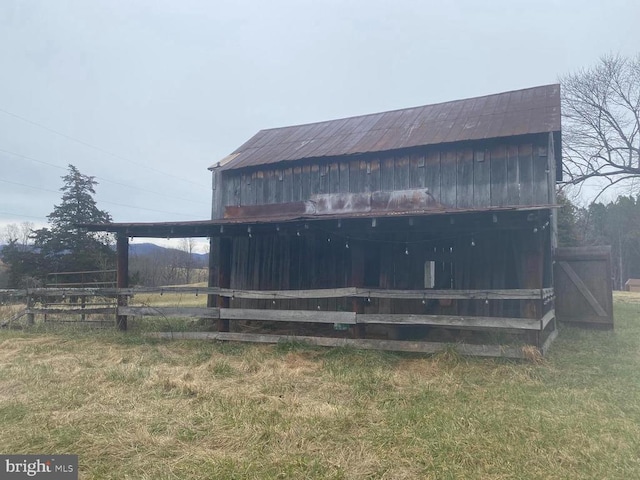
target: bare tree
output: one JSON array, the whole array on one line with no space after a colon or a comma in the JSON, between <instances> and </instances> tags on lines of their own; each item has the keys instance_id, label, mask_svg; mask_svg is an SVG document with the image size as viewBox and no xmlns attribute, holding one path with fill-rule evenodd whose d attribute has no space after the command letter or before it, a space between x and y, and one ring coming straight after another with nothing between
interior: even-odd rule
<instances>
[{"instance_id":1,"label":"bare tree","mask_svg":"<svg viewBox=\"0 0 640 480\"><path fill-rule=\"evenodd\" d=\"M196 242L194 238L184 238L181 242L181 250L186 253L183 256L183 266L184 270L185 284L191 283L192 279L192 271L196 266L193 256L196 245Z\"/></svg>"},{"instance_id":2,"label":"bare tree","mask_svg":"<svg viewBox=\"0 0 640 480\"><path fill-rule=\"evenodd\" d=\"M19 224L10 224L5 227L4 230L0 236L0 240L7 243L14 243L22 250L32 243L32 234L34 230L34 223L26 221Z\"/></svg>"},{"instance_id":3,"label":"bare tree","mask_svg":"<svg viewBox=\"0 0 640 480\"><path fill-rule=\"evenodd\" d=\"M596 66L570 74L560 79L562 88L564 183L578 185L589 179L601 180L598 196L614 185L626 182L631 183L640 179L640 54L634 58L626 58L619 55L608 55L601 58Z\"/></svg>"}]
</instances>

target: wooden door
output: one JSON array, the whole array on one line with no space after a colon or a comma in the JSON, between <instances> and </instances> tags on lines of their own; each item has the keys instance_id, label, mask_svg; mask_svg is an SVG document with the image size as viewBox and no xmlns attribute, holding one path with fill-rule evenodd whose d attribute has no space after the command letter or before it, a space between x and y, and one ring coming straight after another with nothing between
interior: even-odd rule
<instances>
[{"instance_id":1,"label":"wooden door","mask_svg":"<svg viewBox=\"0 0 640 480\"><path fill-rule=\"evenodd\" d=\"M608 245L597 247L557 247L554 258L555 307L557 318L561 321L584 326L613 329L613 321L611 249Z\"/></svg>"}]
</instances>

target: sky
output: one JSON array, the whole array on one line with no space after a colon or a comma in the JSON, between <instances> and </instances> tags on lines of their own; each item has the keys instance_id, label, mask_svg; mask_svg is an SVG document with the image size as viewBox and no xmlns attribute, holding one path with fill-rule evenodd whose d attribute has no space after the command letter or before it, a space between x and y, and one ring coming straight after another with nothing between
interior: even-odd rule
<instances>
[{"instance_id":1,"label":"sky","mask_svg":"<svg viewBox=\"0 0 640 480\"><path fill-rule=\"evenodd\" d=\"M631 57L640 51L640 3L636 0L580 1L368 0L201 0L0 0L0 229L8 224L28 221L43 227L55 205L60 203L62 180L69 164L96 178L98 207L111 213L115 222L184 221L210 219L211 179L207 168L226 156L261 129L333 119L477 96L557 82L560 76L595 64L602 55L614 52Z\"/></svg>"}]
</instances>

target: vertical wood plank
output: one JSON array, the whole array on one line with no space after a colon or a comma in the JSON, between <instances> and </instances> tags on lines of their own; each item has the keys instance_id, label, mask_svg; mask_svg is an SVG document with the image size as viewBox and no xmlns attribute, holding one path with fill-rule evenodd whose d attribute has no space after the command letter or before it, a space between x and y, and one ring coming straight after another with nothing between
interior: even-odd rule
<instances>
[{"instance_id":1,"label":"vertical wood plank","mask_svg":"<svg viewBox=\"0 0 640 480\"><path fill-rule=\"evenodd\" d=\"M256 172L255 181L256 204L260 205L265 203L265 172L261 170Z\"/></svg>"},{"instance_id":2,"label":"vertical wood plank","mask_svg":"<svg viewBox=\"0 0 640 480\"><path fill-rule=\"evenodd\" d=\"M307 164L307 165L302 166L301 182L302 184L302 201L310 200L311 192L311 166Z\"/></svg>"},{"instance_id":3,"label":"vertical wood plank","mask_svg":"<svg viewBox=\"0 0 640 480\"><path fill-rule=\"evenodd\" d=\"M315 164L310 165L310 196L315 195L320 193L320 167L317 163L313 163Z\"/></svg>"},{"instance_id":4,"label":"vertical wood plank","mask_svg":"<svg viewBox=\"0 0 640 480\"><path fill-rule=\"evenodd\" d=\"M518 156L518 145L508 145L507 150L507 183L508 205L520 205L520 176Z\"/></svg>"},{"instance_id":5,"label":"vertical wood plank","mask_svg":"<svg viewBox=\"0 0 640 480\"><path fill-rule=\"evenodd\" d=\"M381 160L381 191L394 191L395 167L395 161L393 157L386 157Z\"/></svg>"},{"instance_id":6,"label":"vertical wood plank","mask_svg":"<svg viewBox=\"0 0 640 480\"><path fill-rule=\"evenodd\" d=\"M270 204L275 203L275 187L276 189L275 180L275 174L274 170L270 169L264 171L263 182L263 204Z\"/></svg>"},{"instance_id":7,"label":"vertical wood plank","mask_svg":"<svg viewBox=\"0 0 640 480\"><path fill-rule=\"evenodd\" d=\"M222 174L218 166L212 170L212 219L216 219L223 218L224 214L224 208L222 194Z\"/></svg>"},{"instance_id":8,"label":"vertical wood plank","mask_svg":"<svg viewBox=\"0 0 640 480\"><path fill-rule=\"evenodd\" d=\"M363 180L361 175L360 166L360 160L353 160L349 162L349 193L360 193L362 190Z\"/></svg>"},{"instance_id":9,"label":"vertical wood plank","mask_svg":"<svg viewBox=\"0 0 640 480\"><path fill-rule=\"evenodd\" d=\"M231 180L232 182L232 188L231 190L232 194L231 201L227 204L232 205L236 205L236 206L241 204L241 195L240 191L241 187L241 176L239 172L234 172Z\"/></svg>"},{"instance_id":10,"label":"vertical wood plank","mask_svg":"<svg viewBox=\"0 0 640 480\"><path fill-rule=\"evenodd\" d=\"M282 202L288 203L293 201L293 171L290 167L283 170L283 182L282 180L283 187L283 191Z\"/></svg>"},{"instance_id":11,"label":"vertical wood plank","mask_svg":"<svg viewBox=\"0 0 640 480\"><path fill-rule=\"evenodd\" d=\"M456 154L455 150L448 149L441 153L441 191L440 196L442 204L448 207L456 207L457 187L457 167Z\"/></svg>"},{"instance_id":12,"label":"vertical wood plank","mask_svg":"<svg viewBox=\"0 0 640 480\"><path fill-rule=\"evenodd\" d=\"M429 150L426 155L425 160L424 175L425 173L425 186L429 191L436 201L440 202L441 196L441 184L440 186L441 179L440 156L440 152L436 150Z\"/></svg>"},{"instance_id":13,"label":"vertical wood plank","mask_svg":"<svg viewBox=\"0 0 640 480\"><path fill-rule=\"evenodd\" d=\"M274 171L274 175L275 193L273 198L275 203L282 203L284 196L284 171L281 169L277 169Z\"/></svg>"},{"instance_id":14,"label":"vertical wood plank","mask_svg":"<svg viewBox=\"0 0 640 480\"><path fill-rule=\"evenodd\" d=\"M403 155L395 158L394 181L394 190L400 190L409 189L410 163L408 155Z\"/></svg>"},{"instance_id":15,"label":"vertical wood plank","mask_svg":"<svg viewBox=\"0 0 640 480\"><path fill-rule=\"evenodd\" d=\"M533 146L533 183L532 202L537 205L543 205L549 203L548 181L547 181L549 165L548 162L548 146L544 143L540 142L539 144Z\"/></svg>"},{"instance_id":16,"label":"vertical wood plank","mask_svg":"<svg viewBox=\"0 0 640 480\"><path fill-rule=\"evenodd\" d=\"M457 183L456 206L459 208L473 207L474 170L473 157L473 150L469 148L465 148L457 152Z\"/></svg>"},{"instance_id":17,"label":"vertical wood plank","mask_svg":"<svg viewBox=\"0 0 640 480\"><path fill-rule=\"evenodd\" d=\"M319 185L318 194L325 194L329 193L330 168L330 164L323 162L319 167Z\"/></svg>"},{"instance_id":18,"label":"vertical wood plank","mask_svg":"<svg viewBox=\"0 0 640 480\"><path fill-rule=\"evenodd\" d=\"M474 152L473 167L473 207L486 207L491 205L491 158L490 151L484 147Z\"/></svg>"},{"instance_id":19,"label":"vertical wood plank","mask_svg":"<svg viewBox=\"0 0 640 480\"><path fill-rule=\"evenodd\" d=\"M249 198L250 198L251 182L251 174L244 171L241 173L240 196L240 205L251 205Z\"/></svg>"},{"instance_id":20,"label":"vertical wood plank","mask_svg":"<svg viewBox=\"0 0 640 480\"><path fill-rule=\"evenodd\" d=\"M409 158L410 165L409 170L409 188L415 189L418 188L425 188L425 177L424 173L425 167L425 159L424 154L411 154Z\"/></svg>"},{"instance_id":21,"label":"vertical wood plank","mask_svg":"<svg viewBox=\"0 0 640 480\"><path fill-rule=\"evenodd\" d=\"M349 193L349 186L350 182L349 175L349 162L344 160L339 163L339 193Z\"/></svg>"},{"instance_id":22,"label":"vertical wood plank","mask_svg":"<svg viewBox=\"0 0 640 480\"><path fill-rule=\"evenodd\" d=\"M508 205L508 188L507 165L507 155L506 146L501 144L502 145L494 145L490 150L491 174L491 206L503 206Z\"/></svg>"},{"instance_id":23,"label":"vertical wood plank","mask_svg":"<svg viewBox=\"0 0 640 480\"><path fill-rule=\"evenodd\" d=\"M533 186L533 161L532 156L533 152L533 148L531 144L524 144L519 145L518 154L518 161L520 176L520 205L534 205Z\"/></svg>"},{"instance_id":24,"label":"vertical wood plank","mask_svg":"<svg viewBox=\"0 0 640 480\"><path fill-rule=\"evenodd\" d=\"M381 190L380 183L380 159L376 158L369 161L369 165L367 185L366 184L367 191L372 192L379 191Z\"/></svg>"},{"instance_id":25,"label":"vertical wood plank","mask_svg":"<svg viewBox=\"0 0 640 480\"><path fill-rule=\"evenodd\" d=\"M339 164L336 162L332 162L329 166L329 174L328 172L329 180L329 189L328 193L336 193L340 192L340 175Z\"/></svg>"},{"instance_id":26,"label":"vertical wood plank","mask_svg":"<svg viewBox=\"0 0 640 480\"><path fill-rule=\"evenodd\" d=\"M302 201L303 197L302 182L302 166L294 166L293 169L293 188L292 201L297 202Z\"/></svg>"}]
</instances>

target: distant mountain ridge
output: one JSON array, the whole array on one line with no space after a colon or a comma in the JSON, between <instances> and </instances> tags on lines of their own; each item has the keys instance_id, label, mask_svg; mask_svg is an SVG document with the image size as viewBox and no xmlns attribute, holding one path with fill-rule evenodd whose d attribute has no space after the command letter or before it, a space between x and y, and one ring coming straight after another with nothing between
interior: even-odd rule
<instances>
[{"instance_id":1,"label":"distant mountain ridge","mask_svg":"<svg viewBox=\"0 0 640 480\"><path fill-rule=\"evenodd\" d=\"M160 256L172 253L179 254L187 253L182 250L174 248L166 247L151 243L143 243L139 244L129 244L129 256ZM190 255L200 265L206 266L208 263L209 253L199 253L195 252Z\"/></svg>"},{"instance_id":2,"label":"distant mountain ridge","mask_svg":"<svg viewBox=\"0 0 640 480\"><path fill-rule=\"evenodd\" d=\"M140 244L131 244L129 247L129 255L132 256L144 257L149 256L165 256L168 254L182 254L187 253L182 250L174 248L166 247L151 243L142 243ZM209 253L199 253L195 252L191 254L193 259L198 265L203 267L208 265ZM5 245L6 244L0 244L0 254L1 252Z\"/></svg>"}]
</instances>

